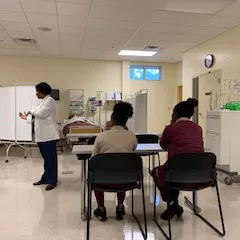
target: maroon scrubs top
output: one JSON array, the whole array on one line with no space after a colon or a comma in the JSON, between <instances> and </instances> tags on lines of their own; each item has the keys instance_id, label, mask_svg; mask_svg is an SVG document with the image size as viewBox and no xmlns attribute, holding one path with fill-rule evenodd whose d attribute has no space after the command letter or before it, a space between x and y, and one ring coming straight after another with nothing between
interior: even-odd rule
<instances>
[{"instance_id":1,"label":"maroon scrubs top","mask_svg":"<svg viewBox=\"0 0 240 240\"><path fill-rule=\"evenodd\" d=\"M183 153L193 153L204 152L203 138L202 133L202 129L200 126L189 120L180 120L166 127L162 135L160 142L161 147L164 149L168 150L168 159L176 155Z\"/></svg>"}]
</instances>

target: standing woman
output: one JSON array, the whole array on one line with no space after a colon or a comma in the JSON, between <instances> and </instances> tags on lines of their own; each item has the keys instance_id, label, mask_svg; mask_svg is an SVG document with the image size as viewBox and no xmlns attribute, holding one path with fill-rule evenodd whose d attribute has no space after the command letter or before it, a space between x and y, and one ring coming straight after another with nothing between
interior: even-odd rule
<instances>
[{"instance_id":1,"label":"standing woman","mask_svg":"<svg viewBox=\"0 0 240 240\"><path fill-rule=\"evenodd\" d=\"M49 84L44 82L40 82L36 87L36 94L39 99L41 99L40 103L27 113L21 113L19 114L22 119L27 120L28 114L34 116L35 120L34 124L35 126L35 140L37 143L44 161L44 172L40 180L40 181L33 183L34 186L38 185L47 184L46 191L54 189L57 185L58 179L58 163L56 147L57 140L59 139L59 132L55 121L56 109L56 104L54 99L50 95L52 90Z\"/></svg>"}]
</instances>

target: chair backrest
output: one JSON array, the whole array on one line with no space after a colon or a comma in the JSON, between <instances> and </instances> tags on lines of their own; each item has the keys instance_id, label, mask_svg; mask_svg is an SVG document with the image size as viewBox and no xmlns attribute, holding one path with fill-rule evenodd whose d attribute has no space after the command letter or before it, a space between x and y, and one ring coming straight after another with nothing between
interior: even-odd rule
<instances>
[{"instance_id":1,"label":"chair backrest","mask_svg":"<svg viewBox=\"0 0 240 240\"><path fill-rule=\"evenodd\" d=\"M109 153L105 154L102 154L95 156L89 161L88 168L88 180L93 183L98 184L116 184L135 183L139 181L143 180L143 170L142 161L141 157L133 153Z\"/></svg>"},{"instance_id":2,"label":"chair backrest","mask_svg":"<svg viewBox=\"0 0 240 240\"><path fill-rule=\"evenodd\" d=\"M158 143L159 141L159 139L157 135L150 134L146 134L144 135L138 135L136 136L139 144Z\"/></svg>"},{"instance_id":3,"label":"chair backrest","mask_svg":"<svg viewBox=\"0 0 240 240\"><path fill-rule=\"evenodd\" d=\"M168 160L165 164L165 174L166 182L188 184L205 183L214 182L216 179L216 156L212 153L188 153L186 154L182 154L175 156Z\"/></svg>"},{"instance_id":4,"label":"chair backrest","mask_svg":"<svg viewBox=\"0 0 240 240\"><path fill-rule=\"evenodd\" d=\"M94 145L95 141L97 136L92 136L94 137L89 138L87 143L89 144L87 145Z\"/></svg>"}]
</instances>

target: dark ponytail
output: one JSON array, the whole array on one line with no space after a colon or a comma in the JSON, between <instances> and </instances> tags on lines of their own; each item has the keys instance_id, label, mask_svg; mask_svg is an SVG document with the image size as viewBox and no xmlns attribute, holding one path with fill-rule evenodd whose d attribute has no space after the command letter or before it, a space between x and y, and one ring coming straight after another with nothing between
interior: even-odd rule
<instances>
[{"instance_id":1,"label":"dark ponytail","mask_svg":"<svg viewBox=\"0 0 240 240\"><path fill-rule=\"evenodd\" d=\"M189 99L185 102L195 108L196 107L198 106L198 100L193 98L187 98Z\"/></svg>"}]
</instances>

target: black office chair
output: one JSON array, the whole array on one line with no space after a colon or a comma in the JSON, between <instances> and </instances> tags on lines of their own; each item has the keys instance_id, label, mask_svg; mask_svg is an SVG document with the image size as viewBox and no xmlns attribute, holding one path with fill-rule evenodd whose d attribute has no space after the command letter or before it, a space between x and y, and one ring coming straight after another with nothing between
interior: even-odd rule
<instances>
[{"instance_id":1,"label":"black office chair","mask_svg":"<svg viewBox=\"0 0 240 240\"><path fill-rule=\"evenodd\" d=\"M88 145L94 145L96 138L96 136L92 136L94 137L89 138L87 142Z\"/></svg>"},{"instance_id":2,"label":"black office chair","mask_svg":"<svg viewBox=\"0 0 240 240\"><path fill-rule=\"evenodd\" d=\"M193 191L193 209L196 216L197 216L221 236L225 236L225 229L223 216L218 185L217 181L216 164L216 156L212 153L191 153L187 154L182 154L174 157L168 160L165 165L165 173L166 187L168 191L173 190ZM222 229L222 233L207 220L198 213L196 207L196 191L208 188L210 187L216 187L217 196L219 209L221 219ZM170 219L168 222L169 231L169 235L167 235L158 222L156 218L156 204L154 204L154 220L160 230L167 239L172 240L171 223ZM156 185L155 187L155 202L156 200ZM170 202L167 202L168 207L170 206Z\"/></svg>"},{"instance_id":3,"label":"black office chair","mask_svg":"<svg viewBox=\"0 0 240 240\"><path fill-rule=\"evenodd\" d=\"M143 135L137 135L137 139L139 144L150 144L159 143L159 137L157 135L149 134L145 134ZM147 157L148 155L149 159L149 166L148 168L150 172L151 167L151 163L150 165L151 160L151 156L156 155L158 156L158 161L160 166L160 157L159 152L155 152L157 153L152 153L140 154L141 157Z\"/></svg>"},{"instance_id":4,"label":"black office chair","mask_svg":"<svg viewBox=\"0 0 240 240\"><path fill-rule=\"evenodd\" d=\"M121 189L121 191L132 191L132 214L137 222L144 239L147 239L147 222L146 217L145 198L144 193L143 174L143 170L142 161L141 157L133 153L110 153L106 154L101 154L94 157L89 161L88 168L88 201L87 228L87 240L90 236L90 225L92 198L92 190L95 190L105 192L120 192L120 189L109 189L109 185L114 184L127 184L126 188ZM134 213L134 189L138 189L142 189L142 199L144 219L144 231L138 219ZM108 188L106 189L99 187L98 188L99 184L104 185L108 185Z\"/></svg>"}]
</instances>

